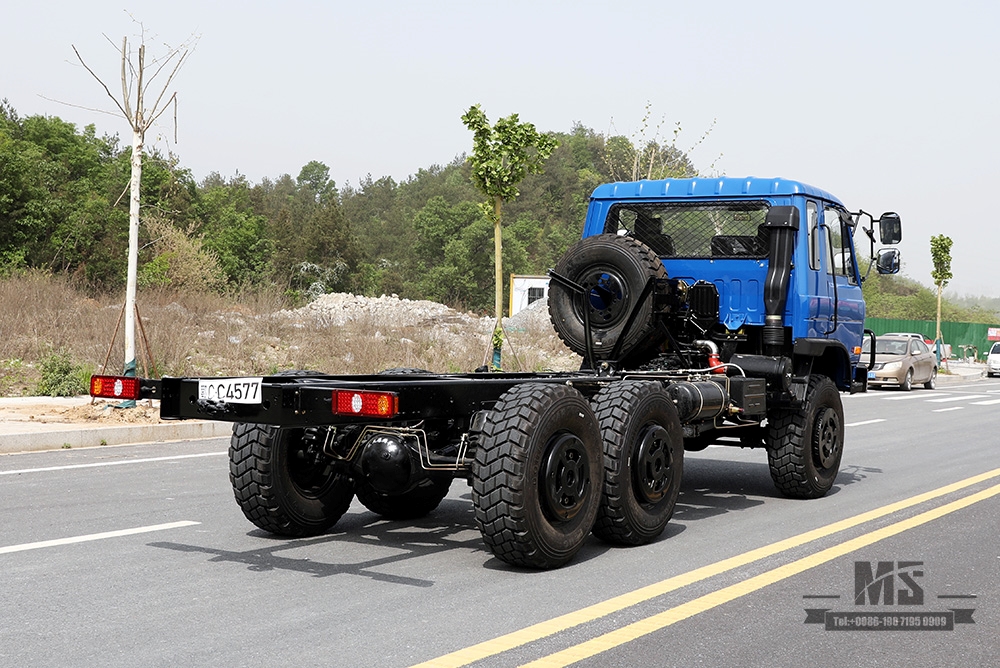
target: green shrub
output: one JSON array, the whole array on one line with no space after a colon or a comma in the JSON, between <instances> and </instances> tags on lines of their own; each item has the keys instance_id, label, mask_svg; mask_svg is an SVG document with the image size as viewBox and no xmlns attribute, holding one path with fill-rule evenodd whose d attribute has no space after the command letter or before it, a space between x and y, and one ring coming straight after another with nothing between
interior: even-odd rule
<instances>
[{"instance_id":1,"label":"green shrub","mask_svg":"<svg viewBox=\"0 0 1000 668\"><path fill-rule=\"evenodd\" d=\"M93 371L91 365L80 365L74 364L68 352L62 350L57 352L53 352L41 360L39 365L41 377L37 390L38 396L50 396L54 397L83 395L89 393L89 379Z\"/></svg>"}]
</instances>

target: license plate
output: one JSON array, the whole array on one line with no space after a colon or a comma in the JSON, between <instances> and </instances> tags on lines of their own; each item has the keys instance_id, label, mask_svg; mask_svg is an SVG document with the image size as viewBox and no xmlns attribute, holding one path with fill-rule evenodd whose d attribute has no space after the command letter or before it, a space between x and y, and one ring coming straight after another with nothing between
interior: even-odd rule
<instances>
[{"instance_id":1,"label":"license plate","mask_svg":"<svg viewBox=\"0 0 1000 668\"><path fill-rule=\"evenodd\" d=\"M876 375L874 371L869 371L868 374L868 379L876 379Z\"/></svg>"},{"instance_id":2,"label":"license plate","mask_svg":"<svg viewBox=\"0 0 1000 668\"><path fill-rule=\"evenodd\" d=\"M199 394L199 398L241 404L261 404L261 391L262 377L251 378L198 379Z\"/></svg>"}]
</instances>

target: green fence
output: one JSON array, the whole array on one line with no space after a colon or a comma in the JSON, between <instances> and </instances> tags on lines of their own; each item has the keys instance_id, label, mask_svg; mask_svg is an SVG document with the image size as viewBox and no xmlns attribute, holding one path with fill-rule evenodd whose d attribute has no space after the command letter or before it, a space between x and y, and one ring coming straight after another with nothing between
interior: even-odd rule
<instances>
[{"instance_id":1,"label":"green fence","mask_svg":"<svg viewBox=\"0 0 1000 668\"><path fill-rule=\"evenodd\" d=\"M951 345L952 357L961 357L963 351L962 346L975 346L978 353L979 359L983 359L993 342L989 338L989 330L1000 328L1000 325L991 325L975 323L942 322L941 327L943 342ZM936 333L936 323L932 321L926 321L878 318L867 318L864 325L879 335L889 332L910 332L923 334L927 339L934 340Z\"/></svg>"}]
</instances>

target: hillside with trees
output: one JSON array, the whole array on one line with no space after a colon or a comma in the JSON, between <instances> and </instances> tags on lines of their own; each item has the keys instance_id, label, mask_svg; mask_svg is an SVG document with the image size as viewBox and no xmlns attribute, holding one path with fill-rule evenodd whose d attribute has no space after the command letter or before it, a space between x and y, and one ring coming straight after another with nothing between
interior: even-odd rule
<instances>
[{"instance_id":1,"label":"hillside with trees","mask_svg":"<svg viewBox=\"0 0 1000 668\"><path fill-rule=\"evenodd\" d=\"M432 165L399 182L390 177L365 176L355 185L339 186L330 179L328 165L316 159L303 166L295 177L285 174L253 183L239 175L226 177L214 172L198 183L177 157L148 152L142 175L142 217L139 287L219 294L277 286L290 303L303 303L322 293L347 292L364 295L396 294L404 298L434 300L454 307L486 313L493 300L493 224L482 212L483 197L471 180L471 167L463 154L444 165ZM98 136L93 125L81 129L57 117L21 117L5 99L0 105L0 277L31 269L68 275L76 286L97 293L114 292L124 287L128 221L129 148L115 136ZM605 135L577 124L567 132L549 133L558 144L540 174L529 174L519 186L520 195L504 207L504 274L540 274L553 265L566 248L579 237L590 192L606 181L698 175L697 167L672 141ZM915 281L899 276L878 276L873 272L864 287L870 317L934 320L935 293ZM967 299L943 303L944 320L993 323L999 305Z\"/></svg>"},{"instance_id":2,"label":"hillside with trees","mask_svg":"<svg viewBox=\"0 0 1000 668\"><path fill-rule=\"evenodd\" d=\"M412 299L427 299L482 312L490 307L493 282L492 222L485 216L464 154L445 165L432 165L399 182L389 177L363 177L357 185L337 186L323 161L308 162L295 177L285 174L253 183L239 175L227 177L214 173L198 183L175 155L162 155L154 150L146 156L142 178L142 218L139 286L213 292L278 285L295 302L324 293L393 294ZM0 106L0 275L30 269L69 274L80 284L97 291L114 290L124 285L127 238L129 151L116 136L98 136L92 125L81 129L56 117L21 117L6 100ZM646 140L637 148L628 137L608 137L577 124L569 132L548 134L558 143L542 173L529 175L520 185L520 196L504 209L504 273L542 274L579 235L589 195L598 183L636 176L690 176L698 173L686 155L674 146Z\"/></svg>"},{"instance_id":3,"label":"hillside with trees","mask_svg":"<svg viewBox=\"0 0 1000 668\"><path fill-rule=\"evenodd\" d=\"M937 296L935 291L905 276L879 275L873 271L863 285L868 317L911 320L936 321ZM993 325L1000 321L1000 310L996 309L999 304L970 298L962 300L950 300L946 298L942 302L942 322L956 322L979 323Z\"/></svg>"}]
</instances>

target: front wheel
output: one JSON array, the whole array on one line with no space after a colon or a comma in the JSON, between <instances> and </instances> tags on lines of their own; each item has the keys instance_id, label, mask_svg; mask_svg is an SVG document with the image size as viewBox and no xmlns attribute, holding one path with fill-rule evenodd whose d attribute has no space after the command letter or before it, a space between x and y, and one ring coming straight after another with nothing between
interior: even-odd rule
<instances>
[{"instance_id":1,"label":"front wheel","mask_svg":"<svg viewBox=\"0 0 1000 668\"><path fill-rule=\"evenodd\" d=\"M900 390L910 392L912 388L913 373L912 368L907 370L903 380L900 384Z\"/></svg>"},{"instance_id":2,"label":"front wheel","mask_svg":"<svg viewBox=\"0 0 1000 668\"><path fill-rule=\"evenodd\" d=\"M597 421L587 400L576 389L561 385L526 383L514 387L503 394L488 414L479 436L472 472L472 494L476 522L486 544L497 558L514 565L538 568L555 568L567 563L582 547L593 526L601 500L601 437Z\"/></svg>"},{"instance_id":3,"label":"front wheel","mask_svg":"<svg viewBox=\"0 0 1000 668\"><path fill-rule=\"evenodd\" d=\"M766 442L770 472L776 488L787 496L794 498L818 498L824 496L831 488L838 473L843 451L844 435L844 415L840 394L832 380L824 376L812 376L809 381L805 402L798 409L777 409L769 412Z\"/></svg>"}]
</instances>

